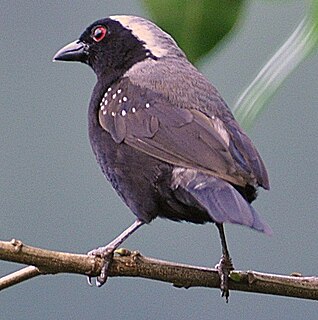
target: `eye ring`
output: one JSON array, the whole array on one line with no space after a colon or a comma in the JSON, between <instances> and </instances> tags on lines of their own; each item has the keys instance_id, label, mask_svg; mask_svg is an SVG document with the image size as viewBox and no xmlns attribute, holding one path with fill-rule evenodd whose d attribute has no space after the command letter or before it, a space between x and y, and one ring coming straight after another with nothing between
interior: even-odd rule
<instances>
[{"instance_id":1,"label":"eye ring","mask_svg":"<svg viewBox=\"0 0 318 320\"><path fill-rule=\"evenodd\" d=\"M92 37L95 42L99 42L103 40L108 32L107 28L104 26L100 26L102 25L98 26L92 31Z\"/></svg>"}]
</instances>

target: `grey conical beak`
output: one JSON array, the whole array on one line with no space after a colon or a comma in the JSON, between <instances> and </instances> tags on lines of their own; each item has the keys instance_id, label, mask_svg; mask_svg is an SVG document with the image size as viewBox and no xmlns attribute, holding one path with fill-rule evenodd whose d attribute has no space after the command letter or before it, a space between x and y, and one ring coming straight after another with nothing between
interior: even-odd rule
<instances>
[{"instance_id":1,"label":"grey conical beak","mask_svg":"<svg viewBox=\"0 0 318 320\"><path fill-rule=\"evenodd\" d=\"M53 57L53 61L72 61L87 62L88 54L88 46L79 40L77 40L73 42L60 49Z\"/></svg>"}]
</instances>

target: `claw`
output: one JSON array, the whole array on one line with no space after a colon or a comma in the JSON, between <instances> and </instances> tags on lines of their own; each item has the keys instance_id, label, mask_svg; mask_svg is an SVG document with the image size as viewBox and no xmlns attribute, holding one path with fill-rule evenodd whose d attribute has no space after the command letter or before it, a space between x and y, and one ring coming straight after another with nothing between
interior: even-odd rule
<instances>
[{"instance_id":1,"label":"claw","mask_svg":"<svg viewBox=\"0 0 318 320\"><path fill-rule=\"evenodd\" d=\"M87 276L87 282L89 286L93 286L92 281L92 277L91 276Z\"/></svg>"},{"instance_id":2,"label":"claw","mask_svg":"<svg viewBox=\"0 0 318 320\"><path fill-rule=\"evenodd\" d=\"M101 271L100 275L96 278L96 286L99 287L100 287L105 284L108 278L108 270L113 256L113 252L109 253L104 256L104 264L101 270Z\"/></svg>"},{"instance_id":3,"label":"claw","mask_svg":"<svg viewBox=\"0 0 318 320\"><path fill-rule=\"evenodd\" d=\"M108 270L114 254L115 250L133 233L141 226L145 223L138 219L135 222L110 243L104 247L100 247L96 249L90 251L86 254L92 257L98 256L104 260L104 263L102 267L100 275L96 279L95 283L97 287L101 287L102 285L106 283L108 275ZM87 280L89 285L92 286L92 278L88 275Z\"/></svg>"},{"instance_id":4,"label":"claw","mask_svg":"<svg viewBox=\"0 0 318 320\"><path fill-rule=\"evenodd\" d=\"M103 247L100 247L96 249L92 250L87 253L87 255L94 257L99 257L103 259L104 263L102 267L100 275L96 278L95 285L98 287L100 287L106 283L108 276L108 271L112 258L113 258L114 248L107 246ZM93 286L92 281L92 277L88 275L87 280L87 281L90 286Z\"/></svg>"},{"instance_id":5,"label":"claw","mask_svg":"<svg viewBox=\"0 0 318 320\"><path fill-rule=\"evenodd\" d=\"M226 303L228 303L229 293L229 285L228 287L229 276L230 272L235 269L234 268L230 257L223 255L222 256L220 260L220 261L216 266L217 269L220 277L220 282L221 296L226 298Z\"/></svg>"}]
</instances>

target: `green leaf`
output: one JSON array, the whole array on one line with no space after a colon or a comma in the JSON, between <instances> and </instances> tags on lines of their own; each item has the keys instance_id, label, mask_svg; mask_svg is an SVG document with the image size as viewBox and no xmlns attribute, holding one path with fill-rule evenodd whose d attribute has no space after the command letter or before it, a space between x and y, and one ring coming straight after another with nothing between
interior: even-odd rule
<instances>
[{"instance_id":1,"label":"green leaf","mask_svg":"<svg viewBox=\"0 0 318 320\"><path fill-rule=\"evenodd\" d=\"M283 82L297 67L301 62L307 58L310 53L317 49L318 43L318 0L313 0L311 7L305 18L301 22L293 33L262 69L254 80L243 93L238 100L234 107L234 112L238 121L247 129L254 124L257 117L265 108L269 100L278 89Z\"/></svg>"},{"instance_id":2,"label":"green leaf","mask_svg":"<svg viewBox=\"0 0 318 320\"><path fill-rule=\"evenodd\" d=\"M185 52L189 60L194 63L200 58L214 48L217 43L231 30L239 17L244 0L187 0L143 0L143 2L148 9L153 20L163 29L170 34L176 40L178 44Z\"/></svg>"}]
</instances>

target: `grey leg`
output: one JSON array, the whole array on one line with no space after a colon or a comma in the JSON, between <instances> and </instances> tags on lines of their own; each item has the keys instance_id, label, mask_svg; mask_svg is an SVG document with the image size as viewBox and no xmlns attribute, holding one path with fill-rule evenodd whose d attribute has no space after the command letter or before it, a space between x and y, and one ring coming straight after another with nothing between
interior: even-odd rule
<instances>
[{"instance_id":1,"label":"grey leg","mask_svg":"<svg viewBox=\"0 0 318 320\"><path fill-rule=\"evenodd\" d=\"M96 285L99 287L103 285L107 280L107 276L108 276L107 272L115 250L132 234L141 226L145 223L144 222L137 219L133 224L124 231L117 237L107 245L103 247L100 247L89 252L88 251L88 255L100 257L104 259L104 264L101 271L100 275L96 278ZM91 277L90 278L89 276L88 281L91 286Z\"/></svg>"},{"instance_id":2,"label":"grey leg","mask_svg":"<svg viewBox=\"0 0 318 320\"><path fill-rule=\"evenodd\" d=\"M222 297L225 297L226 301L227 302L228 302L229 292L228 284L230 271L235 269L234 268L229 253L227 246L224 229L223 224L216 223L217 228L218 228L221 240L222 250L222 256L219 263L216 267L218 271L220 278L220 286Z\"/></svg>"}]
</instances>

